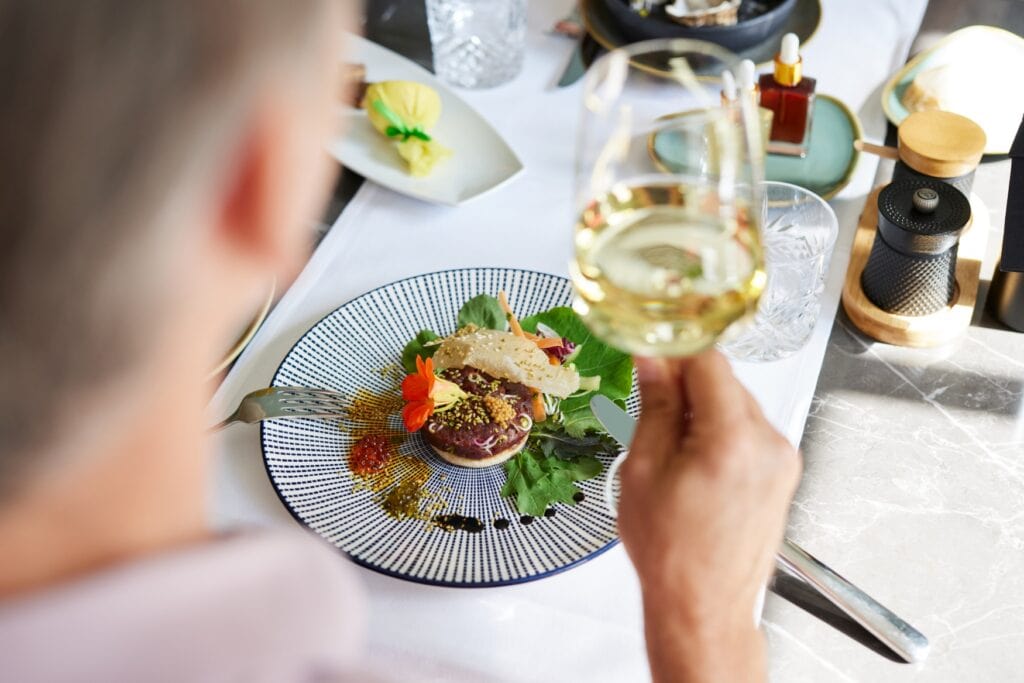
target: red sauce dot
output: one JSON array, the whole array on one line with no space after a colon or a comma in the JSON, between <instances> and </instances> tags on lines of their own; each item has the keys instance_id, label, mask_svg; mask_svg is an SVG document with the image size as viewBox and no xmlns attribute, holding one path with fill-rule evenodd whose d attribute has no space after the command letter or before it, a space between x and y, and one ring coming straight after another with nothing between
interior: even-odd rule
<instances>
[{"instance_id":1,"label":"red sauce dot","mask_svg":"<svg viewBox=\"0 0 1024 683\"><path fill-rule=\"evenodd\" d=\"M390 440L386 435L370 433L364 436L355 443L350 451L349 462L351 471L358 475L369 475L383 470L390 458L392 447Z\"/></svg>"}]
</instances>

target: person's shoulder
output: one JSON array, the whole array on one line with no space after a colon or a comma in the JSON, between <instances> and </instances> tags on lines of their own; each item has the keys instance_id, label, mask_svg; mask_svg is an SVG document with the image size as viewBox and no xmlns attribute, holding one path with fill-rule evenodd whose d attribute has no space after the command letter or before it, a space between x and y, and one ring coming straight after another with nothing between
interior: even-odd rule
<instances>
[{"instance_id":1,"label":"person's shoulder","mask_svg":"<svg viewBox=\"0 0 1024 683\"><path fill-rule=\"evenodd\" d=\"M307 680L312 667L325 672L343 672L358 664L365 647L366 603L354 567L340 553L307 532L286 529L238 531L132 560L30 596L0 604L0 657L19 675L15 680ZM46 658L45 652L62 651L62 658Z\"/></svg>"},{"instance_id":2,"label":"person's shoulder","mask_svg":"<svg viewBox=\"0 0 1024 683\"><path fill-rule=\"evenodd\" d=\"M182 555L183 575L189 574L196 583L206 584L224 598L232 598L239 613L253 612L273 614L276 628L282 631L297 628L310 638L313 631L329 634L331 640L341 637L352 640L356 650L361 648L366 616L365 597L355 567L340 552L309 532L295 529L261 529L234 532L195 549L193 557Z\"/></svg>"},{"instance_id":3,"label":"person's shoulder","mask_svg":"<svg viewBox=\"0 0 1024 683\"><path fill-rule=\"evenodd\" d=\"M307 584L312 580L315 586L318 578L324 583L350 582L355 580L352 565L341 553L321 539L304 530L281 528L241 529L221 535L207 543L199 544L181 554L181 560L185 563L197 562L223 568L228 571L243 569L248 573L270 578L278 574L284 576L300 573Z\"/></svg>"}]
</instances>

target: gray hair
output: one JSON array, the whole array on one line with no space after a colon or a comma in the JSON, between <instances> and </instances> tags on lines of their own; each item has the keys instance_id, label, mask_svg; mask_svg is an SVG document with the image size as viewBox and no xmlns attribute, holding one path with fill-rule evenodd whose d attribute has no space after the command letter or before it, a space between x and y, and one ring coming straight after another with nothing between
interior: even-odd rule
<instances>
[{"instance_id":1,"label":"gray hair","mask_svg":"<svg viewBox=\"0 0 1024 683\"><path fill-rule=\"evenodd\" d=\"M161 216L190 192L197 192L243 117L253 83L285 55L298 53L322 27L327 0L0 0L0 158L5 166L0 181L0 353L4 389L0 393L0 495L49 442L54 421L66 414L75 395L124 374L147 344L146 330L161 288L159 248L176 245L174 231L162 228Z\"/></svg>"}]
</instances>

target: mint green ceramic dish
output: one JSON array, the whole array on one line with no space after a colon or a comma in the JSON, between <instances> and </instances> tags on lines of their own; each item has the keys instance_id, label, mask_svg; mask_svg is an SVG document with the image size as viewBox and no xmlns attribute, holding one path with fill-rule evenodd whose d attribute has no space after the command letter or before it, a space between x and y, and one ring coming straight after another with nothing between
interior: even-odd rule
<instances>
[{"instance_id":1,"label":"mint green ceramic dish","mask_svg":"<svg viewBox=\"0 0 1024 683\"><path fill-rule=\"evenodd\" d=\"M1007 74L1007 91L999 96L999 101L1010 115L996 118L985 116L986 108L969 107L949 110L976 121L985 131L987 138L986 155L1003 155L1008 153L1018 128L1021 97L1014 80L1024 62L1024 38L998 27L979 25L967 27L951 33L915 56L890 78L883 88L881 95L882 106L887 118L898 127L910 113L903 103L904 94L919 73L935 68L957 63L991 65L985 68L1000 69Z\"/></svg>"},{"instance_id":2,"label":"mint green ceramic dish","mask_svg":"<svg viewBox=\"0 0 1024 683\"><path fill-rule=\"evenodd\" d=\"M818 94L815 99L811 137L808 154L803 158L771 154L767 155L765 165L765 180L790 183L808 189L826 199L833 197L849 182L861 154L853 146L854 141L862 137L862 131L858 118L846 105L834 97ZM682 139L669 128L651 136L648 140L648 151L655 164L664 171L671 172L676 160L680 159L686 151L679 148Z\"/></svg>"},{"instance_id":3,"label":"mint green ceramic dish","mask_svg":"<svg viewBox=\"0 0 1024 683\"><path fill-rule=\"evenodd\" d=\"M802 158L771 154L767 155L765 163L765 176L767 180L791 183L811 190L825 199L833 197L848 184L861 154L853 146L854 141L862 137L861 125L856 115L841 101L831 96L818 94L815 99L811 137L807 156Z\"/></svg>"}]
</instances>

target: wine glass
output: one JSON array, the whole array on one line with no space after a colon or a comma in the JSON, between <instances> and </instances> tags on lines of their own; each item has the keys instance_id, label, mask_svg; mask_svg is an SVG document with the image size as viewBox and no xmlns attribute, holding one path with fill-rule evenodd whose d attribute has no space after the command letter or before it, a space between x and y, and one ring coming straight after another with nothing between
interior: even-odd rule
<instances>
[{"instance_id":1,"label":"wine glass","mask_svg":"<svg viewBox=\"0 0 1024 683\"><path fill-rule=\"evenodd\" d=\"M763 173L763 148L754 98L743 94L727 103L721 95L720 74L737 66L739 59L721 47L700 41L676 39L640 42L608 53L593 64L586 77L576 159L576 198L575 257L570 267L575 292L574 307L597 337L624 351L643 356L684 356L709 348L733 322L753 312L766 281L759 235L759 188Z\"/></svg>"},{"instance_id":2,"label":"wine glass","mask_svg":"<svg viewBox=\"0 0 1024 683\"><path fill-rule=\"evenodd\" d=\"M640 42L611 52L594 63L586 77L576 163L576 198L575 257L570 269L576 295L573 305L596 336L624 351L643 356L686 356L711 347L733 322L753 315L766 282L760 238L763 149L759 117L752 93L742 93L730 102L720 95L720 74L737 66L737 57L710 43L678 39ZM618 514L613 489L614 477L629 451L625 451L608 467L604 492L606 506L613 515ZM763 588L753 618L758 623L764 592Z\"/></svg>"}]
</instances>

